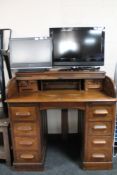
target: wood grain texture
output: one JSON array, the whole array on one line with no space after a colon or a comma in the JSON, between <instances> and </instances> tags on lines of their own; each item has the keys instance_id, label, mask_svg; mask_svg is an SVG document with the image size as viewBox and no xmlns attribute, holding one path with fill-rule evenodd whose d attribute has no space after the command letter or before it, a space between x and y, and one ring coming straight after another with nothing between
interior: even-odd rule
<instances>
[{"instance_id":1,"label":"wood grain texture","mask_svg":"<svg viewBox=\"0 0 117 175\"><path fill-rule=\"evenodd\" d=\"M109 101L116 102L117 99L109 96L104 93L105 92L95 91L86 91L68 90L58 90L54 91L54 90L52 91L41 91L37 93L33 93L27 94L28 93L22 94L16 95L16 96L11 98L7 98L7 102L10 103L21 103L25 102L29 103L34 102L36 103L41 102L41 103L46 102L95 102L102 101L104 102Z\"/></svg>"},{"instance_id":2,"label":"wood grain texture","mask_svg":"<svg viewBox=\"0 0 117 175\"><path fill-rule=\"evenodd\" d=\"M18 90L16 78L14 76L14 78L10 80L7 86L6 91L6 97L9 98L10 98L17 95L18 94Z\"/></svg>"},{"instance_id":3,"label":"wood grain texture","mask_svg":"<svg viewBox=\"0 0 117 175\"><path fill-rule=\"evenodd\" d=\"M105 93L109 96L110 96L114 98L116 97L116 88L114 82L112 81L110 77L106 76L103 82L103 89Z\"/></svg>"},{"instance_id":4,"label":"wood grain texture","mask_svg":"<svg viewBox=\"0 0 117 175\"><path fill-rule=\"evenodd\" d=\"M103 79L105 76L105 72L103 71L48 71L46 72L41 73L37 72L20 72L16 73L16 76L17 80L52 80L57 79L55 80L59 79L57 80L62 79L73 79L71 80L76 79L84 79L88 78L95 79Z\"/></svg>"}]
</instances>

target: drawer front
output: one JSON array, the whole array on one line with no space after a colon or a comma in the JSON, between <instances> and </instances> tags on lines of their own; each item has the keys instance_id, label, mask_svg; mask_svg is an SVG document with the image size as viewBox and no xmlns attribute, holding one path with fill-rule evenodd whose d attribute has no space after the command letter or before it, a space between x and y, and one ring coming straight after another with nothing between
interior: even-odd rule
<instances>
[{"instance_id":1,"label":"drawer front","mask_svg":"<svg viewBox=\"0 0 117 175\"><path fill-rule=\"evenodd\" d=\"M10 107L11 115L13 121L31 121L36 120L36 116L37 116L36 112L36 108L34 107Z\"/></svg>"},{"instance_id":2,"label":"drawer front","mask_svg":"<svg viewBox=\"0 0 117 175\"><path fill-rule=\"evenodd\" d=\"M35 150L39 149L38 142L38 138L34 137L33 138L27 137L15 137L15 146L16 150Z\"/></svg>"},{"instance_id":3,"label":"drawer front","mask_svg":"<svg viewBox=\"0 0 117 175\"><path fill-rule=\"evenodd\" d=\"M35 123L27 123L21 122L23 123L15 123L13 128L14 130L14 135L17 136L33 136L37 135L37 127Z\"/></svg>"},{"instance_id":4,"label":"drawer front","mask_svg":"<svg viewBox=\"0 0 117 175\"><path fill-rule=\"evenodd\" d=\"M87 161L96 162L101 162L112 161L112 154L111 150L98 150L94 151L96 150L92 150L88 152L88 154Z\"/></svg>"},{"instance_id":5,"label":"drawer front","mask_svg":"<svg viewBox=\"0 0 117 175\"><path fill-rule=\"evenodd\" d=\"M90 106L89 111L89 121L106 121L104 120L108 121L112 121L113 120L114 112L114 107L111 105L105 105L107 106L101 105L97 105L95 106Z\"/></svg>"},{"instance_id":6,"label":"drawer front","mask_svg":"<svg viewBox=\"0 0 117 175\"><path fill-rule=\"evenodd\" d=\"M19 163L36 163L37 162L38 163L41 159L41 157L38 152L34 151L19 151L17 152L16 153L15 158L16 160L15 161Z\"/></svg>"},{"instance_id":7,"label":"drawer front","mask_svg":"<svg viewBox=\"0 0 117 175\"><path fill-rule=\"evenodd\" d=\"M112 123L110 122L89 122L88 125L88 134L91 135L111 135L112 133Z\"/></svg>"},{"instance_id":8,"label":"drawer front","mask_svg":"<svg viewBox=\"0 0 117 175\"><path fill-rule=\"evenodd\" d=\"M89 136L88 141L88 149L89 151L102 149L106 150L107 148L107 151L109 147L112 151L112 137L110 136Z\"/></svg>"},{"instance_id":9,"label":"drawer front","mask_svg":"<svg viewBox=\"0 0 117 175\"><path fill-rule=\"evenodd\" d=\"M97 79L95 80L85 80L85 87L86 85L85 89L88 90L95 90L93 89L98 90L102 90L102 80Z\"/></svg>"},{"instance_id":10,"label":"drawer front","mask_svg":"<svg viewBox=\"0 0 117 175\"><path fill-rule=\"evenodd\" d=\"M20 93L24 93L27 92L25 93L30 92L37 92L38 90L38 85L37 81L33 80L28 80L30 81L26 80L19 80L18 83L19 91Z\"/></svg>"}]
</instances>

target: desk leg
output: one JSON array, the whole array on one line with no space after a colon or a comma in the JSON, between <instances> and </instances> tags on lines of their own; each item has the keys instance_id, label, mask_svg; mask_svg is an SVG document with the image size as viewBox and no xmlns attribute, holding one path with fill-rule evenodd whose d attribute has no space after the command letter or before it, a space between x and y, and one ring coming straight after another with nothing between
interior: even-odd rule
<instances>
[{"instance_id":1,"label":"desk leg","mask_svg":"<svg viewBox=\"0 0 117 175\"><path fill-rule=\"evenodd\" d=\"M85 116L84 118L85 114L83 110L78 110L78 134L79 142L79 146L81 150L80 155L82 161L84 157L84 143L83 145L84 141L83 142L84 139L84 128L85 120L84 122Z\"/></svg>"},{"instance_id":2,"label":"desk leg","mask_svg":"<svg viewBox=\"0 0 117 175\"><path fill-rule=\"evenodd\" d=\"M83 111L82 110L78 110L78 133L79 135L82 131L82 125L83 115Z\"/></svg>"},{"instance_id":3,"label":"desk leg","mask_svg":"<svg viewBox=\"0 0 117 175\"><path fill-rule=\"evenodd\" d=\"M47 118L47 111L45 110L41 112L44 114L42 114L43 116L44 127L44 131L47 136L48 131Z\"/></svg>"},{"instance_id":4,"label":"desk leg","mask_svg":"<svg viewBox=\"0 0 117 175\"><path fill-rule=\"evenodd\" d=\"M5 154L6 158L6 163L9 167L11 165L11 161L10 152L10 148L8 134L8 128L6 127L2 127L4 128L3 131L3 135L4 145L4 149L6 156Z\"/></svg>"},{"instance_id":5,"label":"desk leg","mask_svg":"<svg viewBox=\"0 0 117 175\"><path fill-rule=\"evenodd\" d=\"M47 111L46 110L42 110L41 113L41 126L42 140L42 144L46 149L46 142L48 130L47 125Z\"/></svg>"},{"instance_id":6,"label":"desk leg","mask_svg":"<svg viewBox=\"0 0 117 175\"><path fill-rule=\"evenodd\" d=\"M68 135L68 110L66 109L62 109L61 112L61 123L62 137L65 141L66 140Z\"/></svg>"}]
</instances>

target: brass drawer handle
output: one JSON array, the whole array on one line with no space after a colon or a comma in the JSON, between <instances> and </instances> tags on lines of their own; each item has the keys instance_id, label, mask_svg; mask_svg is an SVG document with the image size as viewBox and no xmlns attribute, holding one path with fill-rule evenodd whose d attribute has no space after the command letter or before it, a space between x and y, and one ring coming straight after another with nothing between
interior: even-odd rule
<instances>
[{"instance_id":1,"label":"brass drawer handle","mask_svg":"<svg viewBox=\"0 0 117 175\"><path fill-rule=\"evenodd\" d=\"M106 140L93 140L93 144L106 144L107 143Z\"/></svg>"},{"instance_id":2,"label":"brass drawer handle","mask_svg":"<svg viewBox=\"0 0 117 175\"><path fill-rule=\"evenodd\" d=\"M32 131L32 127L30 126L21 126L17 128L17 130L22 131Z\"/></svg>"},{"instance_id":3,"label":"brass drawer handle","mask_svg":"<svg viewBox=\"0 0 117 175\"><path fill-rule=\"evenodd\" d=\"M16 112L16 116L31 116L31 113L29 112Z\"/></svg>"},{"instance_id":4,"label":"brass drawer handle","mask_svg":"<svg viewBox=\"0 0 117 175\"><path fill-rule=\"evenodd\" d=\"M34 157L34 155L30 154L21 154L20 157L22 159L33 159Z\"/></svg>"},{"instance_id":5,"label":"brass drawer handle","mask_svg":"<svg viewBox=\"0 0 117 175\"><path fill-rule=\"evenodd\" d=\"M105 154L100 154L94 153L92 156L92 158L105 158Z\"/></svg>"},{"instance_id":6,"label":"brass drawer handle","mask_svg":"<svg viewBox=\"0 0 117 175\"><path fill-rule=\"evenodd\" d=\"M98 130L107 129L107 126L105 125L95 125L93 128L93 129L97 130L100 129Z\"/></svg>"},{"instance_id":7,"label":"brass drawer handle","mask_svg":"<svg viewBox=\"0 0 117 175\"><path fill-rule=\"evenodd\" d=\"M33 144L33 142L31 141L20 141L19 143L20 145L29 146Z\"/></svg>"},{"instance_id":8,"label":"brass drawer handle","mask_svg":"<svg viewBox=\"0 0 117 175\"><path fill-rule=\"evenodd\" d=\"M92 113L95 115L107 115L108 113L109 112L105 109L97 109Z\"/></svg>"}]
</instances>

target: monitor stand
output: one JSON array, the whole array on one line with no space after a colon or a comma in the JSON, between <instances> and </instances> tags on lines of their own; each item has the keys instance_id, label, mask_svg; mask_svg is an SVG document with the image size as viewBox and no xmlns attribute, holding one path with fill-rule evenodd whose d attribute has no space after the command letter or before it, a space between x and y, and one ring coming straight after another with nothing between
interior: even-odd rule
<instances>
[{"instance_id":1,"label":"monitor stand","mask_svg":"<svg viewBox=\"0 0 117 175\"><path fill-rule=\"evenodd\" d=\"M20 69L16 71L18 72L44 72L49 70L49 68L40 68L38 69Z\"/></svg>"}]
</instances>

